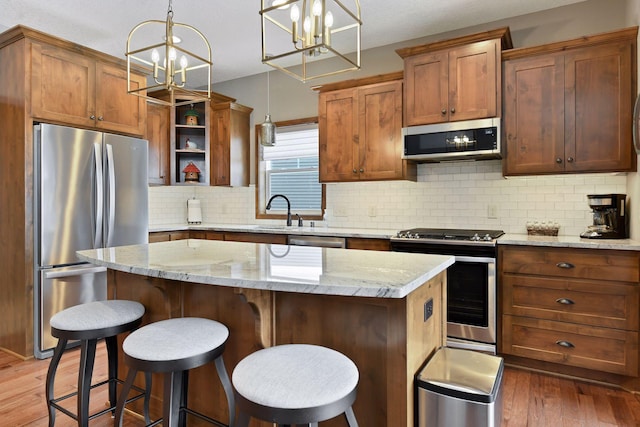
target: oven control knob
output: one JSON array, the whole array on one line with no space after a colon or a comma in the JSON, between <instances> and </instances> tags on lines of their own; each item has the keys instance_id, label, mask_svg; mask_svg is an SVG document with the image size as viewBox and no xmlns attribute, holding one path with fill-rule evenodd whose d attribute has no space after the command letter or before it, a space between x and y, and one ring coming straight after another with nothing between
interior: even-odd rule
<instances>
[{"instance_id":1,"label":"oven control knob","mask_svg":"<svg viewBox=\"0 0 640 427\"><path fill-rule=\"evenodd\" d=\"M477 234L479 233L475 233L470 239L472 241L480 241L481 239L479 235Z\"/></svg>"},{"instance_id":2,"label":"oven control knob","mask_svg":"<svg viewBox=\"0 0 640 427\"><path fill-rule=\"evenodd\" d=\"M483 238L484 241L491 241L492 239L490 235L490 234L487 233Z\"/></svg>"},{"instance_id":3,"label":"oven control knob","mask_svg":"<svg viewBox=\"0 0 640 427\"><path fill-rule=\"evenodd\" d=\"M415 239L419 239L421 236L420 237L419 233L416 233L413 235Z\"/></svg>"}]
</instances>

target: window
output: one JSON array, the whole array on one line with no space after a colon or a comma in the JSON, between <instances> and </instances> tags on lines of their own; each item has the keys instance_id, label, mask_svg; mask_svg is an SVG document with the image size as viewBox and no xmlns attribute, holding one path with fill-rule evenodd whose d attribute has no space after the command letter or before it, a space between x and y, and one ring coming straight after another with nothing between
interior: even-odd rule
<instances>
[{"instance_id":1,"label":"window","mask_svg":"<svg viewBox=\"0 0 640 427\"><path fill-rule=\"evenodd\" d=\"M286 218L287 205L284 199L280 198L273 200L270 211L266 211L266 204L273 195L280 194L286 196L290 201L292 215L298 214L307 219L321 219L324 206L324 186L319 181L318 129L317 118L286 122L277 122L276 145L272 147L264 147L258 144L258 154L256 188L257 195L256 218ZM256 140L259 134L259 125L256 129Z\"/></svg>"}]
</instances>

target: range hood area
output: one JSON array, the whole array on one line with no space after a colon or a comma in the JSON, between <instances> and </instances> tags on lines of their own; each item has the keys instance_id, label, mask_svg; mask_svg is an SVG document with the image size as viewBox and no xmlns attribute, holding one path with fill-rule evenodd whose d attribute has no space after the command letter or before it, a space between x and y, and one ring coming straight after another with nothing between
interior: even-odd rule
<instances>
[{"instance_id":1,"label":"range hood area","mask_svg":"<svg viewBox=\"0 0 640 427\"><path fill-rule=\"evenodd\" d=\"M483 119L433 124L403 128L404 148L403 159L419 162L436 162L458 160L468 160L501 159L501 123L500 118Z\"/></svg>"}]
</instances>

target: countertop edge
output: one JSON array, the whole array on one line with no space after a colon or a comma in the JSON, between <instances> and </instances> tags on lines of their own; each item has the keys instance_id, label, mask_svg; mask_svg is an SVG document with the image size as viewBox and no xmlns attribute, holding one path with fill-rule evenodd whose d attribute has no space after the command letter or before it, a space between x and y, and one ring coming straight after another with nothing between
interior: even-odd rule
<instances>
[{"instance_id":1,"label":"countertop edge","mask_svg":"<svg viewBox=\"0 0 640 427\"><path fill-rule=\"evenodd\" d=\"M357 281L352 285L341 284L337 285L324 284L320 285L273 280L266 281L262 280L205 275L190 272L178 271L173 271L159 267L144 267L118 262L100 259L99 255L119 248L108 248L94 250L78 251L77 256L82 260L114 270L151 277L186 282L239 288L326 295L402 299L445 270L455 262L455 257L444 255L424 255L426 256L443 258L425 272L415 277L400 287L385 286L371 287L358 285ZM255 243L239 243L245 245L262 245ZM162 243L153 243L146 245L135 245L142 247ZM337 251L345 250L327 248L326 250ZM361 252L365 254L371 251L349 250ZM91 256L92 252L98 255Z\"/></svg>"},{"instance_id":2,"label":"countertop edge","mask_svg":"<svg viewBox=\"0 0 640 427\"><path fill-rule=\"evenodd\" d=\"M513 245L570 248L601 249L635 251L640 251L640 241L629 239L586 239L575 236L535 236L524 234L506 234L498 239L498 245L501 246Z\"/></svg>"}]
</instances>

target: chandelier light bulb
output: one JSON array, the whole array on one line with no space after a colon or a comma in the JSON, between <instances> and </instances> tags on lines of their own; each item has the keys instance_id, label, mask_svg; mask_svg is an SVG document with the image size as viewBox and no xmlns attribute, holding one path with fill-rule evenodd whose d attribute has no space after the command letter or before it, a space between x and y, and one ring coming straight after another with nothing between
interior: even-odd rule
<instances>
[{"instance_id":1,"label":"chandelier light bulb","mask_svg":"<svg viewBox=\"0 0 640 427\"><path fill-rule=\"evenodd\" d=\"M315 16L321 16L322 14L322 4L320 0L314 0L312 8L312 14Z\"/></svg>"},{"instance_id":2,"label":"chandelier light bulb","mask_svg":"<svg viewBox=\"0 0 640 427\"><path fill-rule=\"evenodd\" d=\"M332 12L330 11L328 11L325 16L325 26L330 28L331 27L332 27L334 22L334 18Z\"/></svg>"},{"instance_id":3,"label":"chandelier light bulb","mask_svg":"<svg viewBox=\"0 0 640 427\"><path fill-rule=\"evenodd\" d=\"M331 44L331 27L333 26L334 20L333 15L331 11L328 11L325 16L324 23L325 28L324 32L323 41L326 46L330 46Z\"/></svg>"},{"instance_id":4,"label":"chandelier light bulb","mask_svg":"<svg viewBox=\"0 0 640 427\"><path fill-rule=\"evenodd\" d=\"M177 53L175 49L176 48L171 47L169 50L169 60L171 61L175 61L177 57Z\"/></svg>"},{"instance_id":5,"label":"chandelier light bulb","mask_svg":"<svg viewBox=\"0 0 640 427\"><path fill-rule=\"evenodd\" d=\"M151 58L153 63L157 65L157 64L159 61L160 57L159 53L157 49L153 49L151 53Z\"/></svg>"},{"instance_id":6,"label":"chandelier light bulb","mask_svg":"<svg viewBox=\"0 0 640 427\"><path fill-rule=\"evenodd\" d=\"M300 17L300 14L299 7L296 5L291 6L290 17L293 22L297 22L298 21Z\"/></svg>"},{"instance_id":7,"label":"chandelier light bulb","mask_svg":"<svg viewBox=\"0 0 640 427\"><path fill-rule=\"evenodd\" d=\"M184 55L182 55L180 59L180 65L182 69L186 69L188 65L188 60L186 56Z\"/></svg>"}]
</instances>

